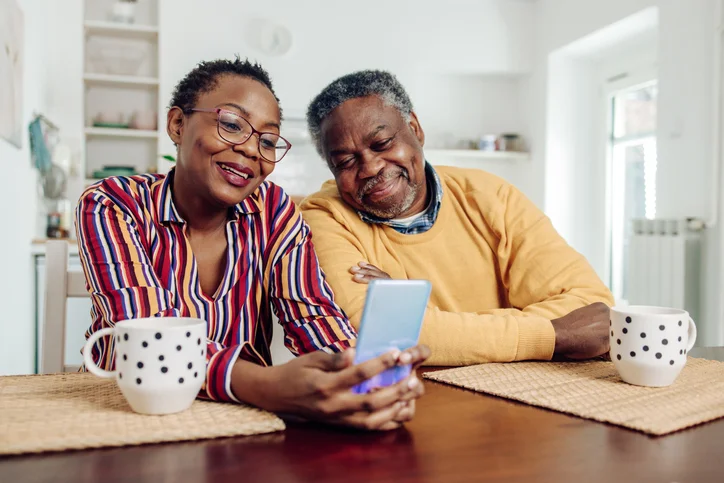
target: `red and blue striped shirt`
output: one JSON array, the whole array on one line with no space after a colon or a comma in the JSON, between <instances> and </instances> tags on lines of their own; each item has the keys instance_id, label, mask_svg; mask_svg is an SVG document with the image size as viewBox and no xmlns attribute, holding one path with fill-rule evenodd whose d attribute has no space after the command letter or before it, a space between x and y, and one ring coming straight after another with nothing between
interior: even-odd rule
<instances>
[{"instance_id":1,"label":"red and blue striped shirt","mask_svg":"<svg viewBox=\"0 0 724 483\"><path fill-rule=\"evenodd\" d=\"M207 321L208 334L206 383L200 395L216 400L236 401L230 386L231 367L238 358L265 365L271 363L270 346L274 311L284 329L286 347L296 355L318 350L337 351L347 348L357 335L341 308L334 302L332 290L326 281L313 247L311 232L294 203L282 189L270 182L264 182L253 194L229 210L226 234L228 244L226 269L216 294L210 298L201 290L196 262L186 232L186 223L176 209L172 197L173 170L169 175L147 175L109 178L88 188L81 197L76 211L76 224L80 255L92 301L92 323L86 336L125 319L158 316L196 317ZM92 349L93 360L102 368L113 370L114 339L110 336L99 339Z\"/></svg>"}]
</instances>

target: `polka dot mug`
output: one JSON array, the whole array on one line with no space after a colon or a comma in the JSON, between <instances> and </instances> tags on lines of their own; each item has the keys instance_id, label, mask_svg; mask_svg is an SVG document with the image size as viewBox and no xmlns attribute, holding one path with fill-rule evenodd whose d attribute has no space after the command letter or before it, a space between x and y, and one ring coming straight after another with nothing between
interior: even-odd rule
<instances>
[{"instance_id":1,"label":"polka dot mug","mask_svg":"<svg viewBox=\"0 0 724 483\"><path fill-rule=\"evenodd\" d=\"M669 308L645 306L613 307L610 312L610 356L623 381L640 386L662 387L671 385L676 379L686 363L688 353L694 345L697 334L696 325L686 311Z\"/></svg>"},{"instance_id":2,"label":"polka dot mug","mask_svg":"<svg viewBox=\"0 0 724 483\"><path fill-rule=\"evenodd\" d=\"M200 319L177 317L159 317L120 321L112 328L106 328L96 332L89 338L83 350L85 367L92 373L101 377L115 377L120 390L133 410L143 414L168 414L182 411L190 407L202 386L205 379L206 369L206 322ZM106 337L105 343L111 345L115 360L115 371L109 371L99 368L93 361L91 354L94 345L101 337Z\"/></svg>"}]
</instances>

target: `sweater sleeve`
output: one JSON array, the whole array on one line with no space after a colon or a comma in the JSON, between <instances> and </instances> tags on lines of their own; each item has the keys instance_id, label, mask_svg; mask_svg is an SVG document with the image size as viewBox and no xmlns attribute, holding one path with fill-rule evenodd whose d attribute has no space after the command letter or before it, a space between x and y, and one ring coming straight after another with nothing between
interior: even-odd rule
<instances>
[{"instance_id":1,"label":"sweater sleeve","mask_svg":"<svg viewBox=\"0 0 724 483\"><path fill-rule=\"evenodd\" d=\"M486 362L503 362L521 360L546 360L552 357L555 338L553 328L549 320L543 316L514 309L498 309L477 313L460 313L444 311L428 305L419 342L428 345L433 353L427 364L448 366L465 365ZM315 234L315 244L320 263L335 294L335 299L345 312L358 330L363 309L367 286L353 281L349 268L361 261L369 259L366 249L352 231L342 215L326 201L307 200L302 206L305 218Z\"/></svg>"},{"instance_id":2,"label":"sweater sleeve","mask_svg":"<svg viewBox=\"0 0 724 483\"><path fill-rule=\"evenodd\" d=\"M502 184L498 190L497 197L500 201L489 214L491 225L499 238L497 253L499 276L510 306L518 308L525 314L550 320L563 316L578 308L597 302L602 302L609 306L613 305L613 296L584 257L566 243L556 231L548 217L512 185Z\"/></svg>"}]
</instances>

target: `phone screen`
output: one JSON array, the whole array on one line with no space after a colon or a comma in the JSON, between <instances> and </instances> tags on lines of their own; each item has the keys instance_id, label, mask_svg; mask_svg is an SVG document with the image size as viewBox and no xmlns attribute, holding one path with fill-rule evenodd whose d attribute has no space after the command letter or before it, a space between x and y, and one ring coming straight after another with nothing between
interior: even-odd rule
<instances>
[{"instance_id":1,"label":"phone screen","mask_svg":"<svg viewBox=\"0 0 724 483\"><path fill-rule=\"evenodd\" d=\"M431 290L431 282L424 280L373 280L368 287L356 349L355 364L360 363L376 357L392 349L403 350L417 345L426 307ZM394 367L356 386L353 390L358 393L366 393L375 388L388 386L400 381L410 374L411 367L407 365Z\"/></svg>"}]
</instances>

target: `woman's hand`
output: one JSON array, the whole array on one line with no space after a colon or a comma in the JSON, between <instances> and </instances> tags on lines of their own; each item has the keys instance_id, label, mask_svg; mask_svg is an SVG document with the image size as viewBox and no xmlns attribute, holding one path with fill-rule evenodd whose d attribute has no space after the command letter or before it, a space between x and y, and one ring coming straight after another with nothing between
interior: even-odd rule
<instances>
[{"instance_id":1,"label":"woman's hand","mask_svg":"<svg viewBox=\"0 0 724 483\"><path fill-rule=\"evenodd\" d=\"M356 266L352 266L349 271L353 274L353 280L358 283L367 284L371 281L377 279L391 279L391 277L385 272L375 266L361 260Z\"/></svg>"},{"instance_id":2,"label":"woman's hand","mask_svg":"<svg viewBox=\"0 0 724 483\"><path fill-rule=\"evenodd\" d=\"M394 385L366 394L356 394L351 391L354 386L398 364L411 364L416 368L429 357L431 351L425 346L418 346L400 353L390 352L360 364L353 366L354 350L350 349L342 353L330 354L321 351L301 356L283 365L264 368L239 360L232 371L232 389L239 399L271 411L299 415L311 420L370 430L387 430L396 428L414 416L414 401L425 393L422 383L416 376L414 370L408 378Z\"/></svg>"}]
</instances>

